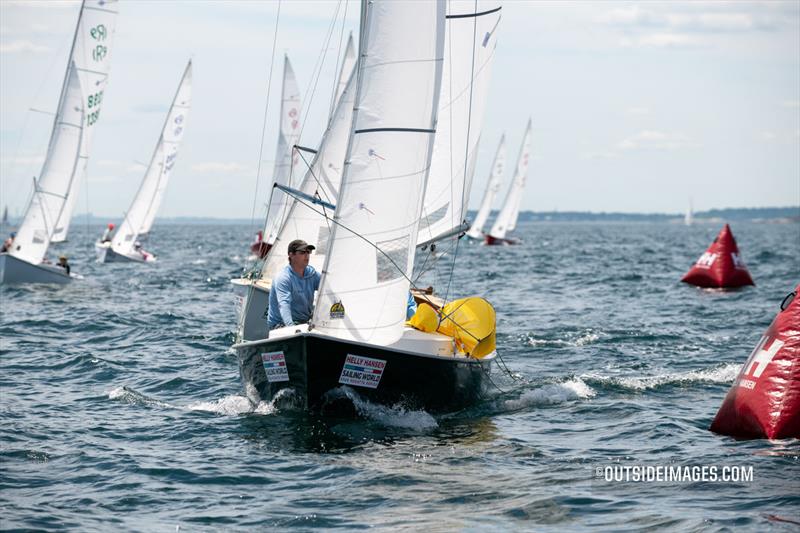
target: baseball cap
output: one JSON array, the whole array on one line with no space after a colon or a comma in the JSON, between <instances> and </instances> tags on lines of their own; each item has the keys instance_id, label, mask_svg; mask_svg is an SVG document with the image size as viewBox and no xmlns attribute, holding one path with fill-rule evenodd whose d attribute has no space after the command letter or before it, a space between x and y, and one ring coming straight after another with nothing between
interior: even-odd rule
<instances>
[{"instance_id":1,"label":"baseball cap","mask_svg":"<svg viewBox=\"0 0 800 533\"><path fill-rule=\"evenodd\" d=\"M311 245L307 243L303 240L298 239L290 242L288 246L288 252L290 253L302 251L311 251L315 249L315 246Z\"/></svg>"}]
</instances>

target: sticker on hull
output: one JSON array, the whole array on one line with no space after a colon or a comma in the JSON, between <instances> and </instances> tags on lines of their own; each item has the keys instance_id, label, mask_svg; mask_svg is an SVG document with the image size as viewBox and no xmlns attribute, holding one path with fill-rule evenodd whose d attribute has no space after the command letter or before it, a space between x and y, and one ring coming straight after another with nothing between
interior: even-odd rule
<instances>
[{"instance_id":1,"label":"sticker on hull","mask_svg":"<svg viewBox=\"0 0 800 533\"><path fill-rule=\"evenodd\" d=\"M281 382L285 382L289 381L289 376L284 354L283 352L267 352L261 354L262 361L266 374L267 378L270 383Z\"/></svg>"},{"instance_id":2,"label":"sticker on hull","mask_svg":"<svg viewBox=\"0 0 800 533\"><path fill-rule=\"evenodd\" d=\"M375 389L378 387L384 370L386 366L386 361L377 359L348 354L345 361L340 377L339 383L343 384L370 388Z\"/></svg>"}]
</instances>

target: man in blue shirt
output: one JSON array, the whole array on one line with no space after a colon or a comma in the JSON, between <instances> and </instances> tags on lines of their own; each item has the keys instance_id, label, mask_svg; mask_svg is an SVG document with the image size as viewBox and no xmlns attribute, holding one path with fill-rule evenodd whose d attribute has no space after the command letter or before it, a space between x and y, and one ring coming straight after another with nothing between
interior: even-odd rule
<instances>
[{"instance_id":1,"label":"man in blue shirt","mask_svg":"<svg viewBox=\"0 0 800 533\"><path fill-rule=\"evenodd\" d=\"M314 293L319 287L321 276L314 268L308 265L311 251L316 248L302 240L293 240L288 247L288 259L289 263L272 281L269 298L268 321L268 329L273 329L308 322L311 318L313 309Z\"/></svg>"}]
</instances>

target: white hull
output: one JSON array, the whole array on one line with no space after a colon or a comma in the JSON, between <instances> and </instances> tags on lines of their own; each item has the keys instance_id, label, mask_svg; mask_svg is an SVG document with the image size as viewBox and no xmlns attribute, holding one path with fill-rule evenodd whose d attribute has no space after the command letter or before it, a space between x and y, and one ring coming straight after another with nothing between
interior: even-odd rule
<instances>
[{"instance_id":1,"label":"white hull","mask_svg":"<svg viewBox=\"0 0 800 533\"><path fill-rule=\"evenodd\" d=\"M53 265L40 264L38 265L33 264L8 254L0 254L0 284L35 283L65 284L70 282L71 278L64 269Z\"/></svg>"},{"instance_id":2,"label":"white hull","mask_svg":"<svg viewBox=\"0 0 800 533\"><path fill-rule=\"evenodd\" d=\"M267 313L269 302L269 293L272 282L260 280L254 283L252 280L244 278L231 279L236 297L240 340L245 341L263 339L267 337L268 330L267 323Z\"/></svg>"},{"instance_id":3,"label":"white hull","mask_svg":"<svg viewBox=\"0 0 800 533\"><path fill-rule=\"evenodd\" d=\"M150 263L156 260L155 256L149 254L146 260L140 253L136 252L129 254L121 254L113 249L110 242L102 243L97 242L95 245L95 249L97 257L97 262L102 263L121 262Z\"/></svg>"}]
</instances>

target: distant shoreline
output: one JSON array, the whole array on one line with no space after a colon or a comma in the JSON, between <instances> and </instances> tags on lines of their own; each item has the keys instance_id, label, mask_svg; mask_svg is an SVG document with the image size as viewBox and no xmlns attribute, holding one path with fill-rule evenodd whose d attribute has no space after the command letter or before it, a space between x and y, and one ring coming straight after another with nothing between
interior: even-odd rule
<instances>
[{"instance_id":1,"label":"distant shoreline","mask_svg":"<svg viewBox=\"0 0 800 533\"><path fill-rule=\"evenodd\" d=\"M573 211L552 211L548 212L520 211L519 222L537 221L542 222L651 222L684 223L684 214L656 213L583 212ZM693 212L693 224L718 223L729 221L745 221L771 223L800 223L800 206L793 207L761 208L732 208ZM231 225L260 225L260 219L253 220L249 219L202 217L158 217L157 224L177 224L200 225L204 224ZM73 224L103 224L120 222L119 217L107 217L90 214L79 214L73 217ZM10 219L8 226L16 226L21 220ZM468 219L474 219L475 211L469 211ZM493 211L489 218L496 217L497 211Z\"/></svg>"}]
</instances>

